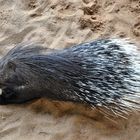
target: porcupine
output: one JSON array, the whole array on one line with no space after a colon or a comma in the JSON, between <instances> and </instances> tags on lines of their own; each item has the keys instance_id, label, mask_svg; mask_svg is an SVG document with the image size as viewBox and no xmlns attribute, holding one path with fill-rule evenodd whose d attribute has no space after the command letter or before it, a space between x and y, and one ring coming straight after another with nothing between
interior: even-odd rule
<instances>
[{"instance_id":1,"label":"porcupine","mask_svg":"<svg viewBox=\"0 0 140 140\"><path fill-rule=\"evenodd\" d=\"M9 51L0 61L0 86L2 93L0 96L0 104L16 104L21 103L42 97L54 100L64 101L68 101L82 103L86 104L92 107L98 108L103 107L114 112L115 114L119 114L130 111L134 109L140 109L140 53L137 46L124 39L118 39L115 38L111 39L101 39L91 42L84 43L60 50L56 50L46 54L46 49L41 46L37 45L29 44L22 44L18 45Z\"/></svg>"}]
</instances>

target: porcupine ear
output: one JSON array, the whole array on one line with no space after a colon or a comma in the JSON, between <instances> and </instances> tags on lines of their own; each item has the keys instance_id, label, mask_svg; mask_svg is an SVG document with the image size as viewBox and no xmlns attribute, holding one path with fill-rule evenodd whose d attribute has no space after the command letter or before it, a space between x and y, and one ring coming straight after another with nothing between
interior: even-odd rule
<instances>
[{"instance_id":1,"label":"porcupine ear","mask_svg":"<svg viewBox=\"0 0 140 140\"><path fill-rule=\"evenodd\" d=\"M7 64L8 68L14 71L16 70L16 66L15 62L10 60Z\"/></svg>"}]
</instances>

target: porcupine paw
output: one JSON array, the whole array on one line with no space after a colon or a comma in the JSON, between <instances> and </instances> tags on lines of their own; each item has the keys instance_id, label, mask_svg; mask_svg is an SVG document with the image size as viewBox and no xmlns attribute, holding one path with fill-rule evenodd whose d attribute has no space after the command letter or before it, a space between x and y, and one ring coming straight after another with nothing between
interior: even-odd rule
<instances>
[{"instance_id":1,"label":"porcupine paw","mask_svg":"<svg viewBox=\"0 0 140 140\"><path fill-rule=\"evenodd\" d=\"M4 105L9 104L12 100L14 93L13 91L7 88L3 89L0 89L0 105Z\"/></svg>"}]
</instances>

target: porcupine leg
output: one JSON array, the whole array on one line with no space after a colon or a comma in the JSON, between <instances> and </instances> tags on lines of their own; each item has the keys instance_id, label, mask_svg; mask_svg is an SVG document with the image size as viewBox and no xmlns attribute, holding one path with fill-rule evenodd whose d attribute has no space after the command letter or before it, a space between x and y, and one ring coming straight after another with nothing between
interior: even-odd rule
<instances>
[{"instance_id":1,"label":"porcupine leg","mask_svg":"<svg viewBox=\"0 0 140 140\"><path fill-rule=\"evenodd\" d=\"M4 88L3 90L2 88L2 92L0 96L0 104L2 105L7 104L11 102L11 98L12 100L14 98L15 94L13 90L8 88Z\"/></svg>"},{"instance_id":2,"label":"porcupine leg","mask_svg":"<svg viewBox=\"0 0 140 140\"><path fill-rule=\"evenodd\" d=\"M28 99L24 98L22 97L20 93L18 93L12 89L8 88L4 88L6 89L3 89L2 94L0 96L0 105L5 105L10 103L11 104L20 104L25 102L28 101ZM31 100L30 98L29 101L30 100Z\"/></svg>"},{"instance_id":3,"label":"porcupine leg","mask_svg":"<svg viewBox=\"0 0 140 140\"><path fill-rule=\"evenodd\" d=\"M22 92L18 92L10 88L5 88L4 90L3 88L2 94L0 96L0 105L13 104L18 104L25 103L25 102L33 100L39 98L39 96L34 96L36 95L33 96L29 96L34 94L30 93L31 92L26 92L28 94L24 94L26 93L21 91Z\"/></svg>"}]
</instances>

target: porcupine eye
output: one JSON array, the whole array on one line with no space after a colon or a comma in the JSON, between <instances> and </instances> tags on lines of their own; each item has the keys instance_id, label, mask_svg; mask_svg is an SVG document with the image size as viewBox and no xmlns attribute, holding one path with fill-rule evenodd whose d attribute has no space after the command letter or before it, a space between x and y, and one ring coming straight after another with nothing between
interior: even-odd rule
<instances>
[{"instance_id":1,"label":"porcupine eye","mask_svg":"<svg viewBox=\"0 0 140 140\"><path fill-rule=\"evenodd\" d=\"M15 71L16 69L16 64L14 62L10 61L7 63L8 68L11 70Z\"/></svg>"}]
</instances>

